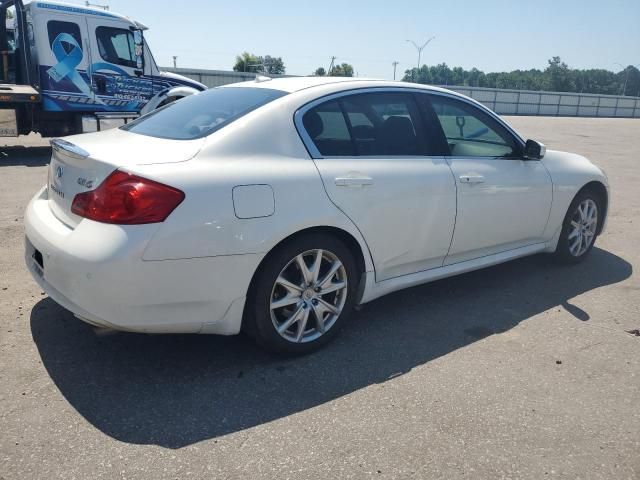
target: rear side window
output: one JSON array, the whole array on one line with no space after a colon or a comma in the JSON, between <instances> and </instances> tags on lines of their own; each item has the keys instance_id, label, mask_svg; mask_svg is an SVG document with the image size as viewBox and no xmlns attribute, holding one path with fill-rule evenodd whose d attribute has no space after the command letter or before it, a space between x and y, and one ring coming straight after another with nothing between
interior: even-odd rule
<instances>
[{"instance_id":1,"label":"rear side window","mask_svg":"<svg viewBox=\"0 0 640 480\"><path fill-rule=\"evenodd\" d=\"M76 23L62 21L52 20L47 23L47 25L49 44L53 47L55 41L62 34L69 34L77 44L80 49L82 49L82 42L80 28ZM76 47L69 42L69 38L62 36L59 40L62 47L65 51L68 54Z\"/></svg>"},{"instance_id":2,"label":"rear side window","mask_svg":"<svg viewBox=\"0 0 640 480\"><path fill-rule=\"evenodd\" d=\"M345 97L342 101L345 114L349 122L357 153L361 156L401 156L426 155L422 125L418 108L411 94L397 93L368 93Z\"/></svg>"},{"instance_id":3,"label":"rear side window","mask_svg":"<svg viewBox=\"0 0 640 480\"><path fill-rule=\"evenodd\" d=\"M319 152L324 156L353 156L355 152L348 126L338 101L331 101L320 105L312 109L303 116L303 124L306 131L311 138Z\"/></svg>"},{"instance_id":4,"label":"rear side window","mask_svg":"<svg viewBox=\"0 0 640 480\"><path fill-rule=\"evenodd\" d=\"M96 35L99 52L102 59L110 63L135 68L137 67L135 52L135 45L133 33L128 30L110 27L98 27L96 30Z\"/></svg>"},{"instance_id":5,"label":"rear side window","mask_svg":"<svg viewBox=\"0 0 640 480\"><path fill-rule=\"evenodd\" d=\"M154 137L181 140L189 140L203 137L211 134L250 112L286 94L282 91L263 88L239 87L224 87L211 89L201 93L193 95L172 103L138 119L120 128L135 133Z\"/></svg>"},{"instance_id":6,"label":"rear side window","mask_svg":"<svg viewBox=\"0 0 640 480\"><path fill-rule=\"evenodd\" d=\"M427 155L420 112L411 94L389 92L356 94L329 101L309 110L303 117L303 127L322 156L406 156Z\"/></svg>"}]
</instances>

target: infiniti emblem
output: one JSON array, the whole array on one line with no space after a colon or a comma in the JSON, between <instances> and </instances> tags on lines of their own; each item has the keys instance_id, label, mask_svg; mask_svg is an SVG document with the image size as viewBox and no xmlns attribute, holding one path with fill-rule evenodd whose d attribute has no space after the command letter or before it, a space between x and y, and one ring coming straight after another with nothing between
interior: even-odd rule
<instances>
[{"instance_id":1,"label":"infiniti emblem","mask_svg":"<svg viewBox=\"0 0 640 480\"><path fill-rule=\"evenodd\" d=\"M56 178L61 178L63 175L64 171L62 166L58 165L56 168L55 172L56 174Z\"/></svg>"}]
</instances>

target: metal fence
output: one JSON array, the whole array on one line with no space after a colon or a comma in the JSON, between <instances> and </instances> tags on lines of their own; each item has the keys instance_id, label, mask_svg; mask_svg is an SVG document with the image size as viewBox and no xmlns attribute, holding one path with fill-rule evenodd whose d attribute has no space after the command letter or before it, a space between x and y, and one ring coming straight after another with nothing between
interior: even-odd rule
<instances>
[{"instance_id":1,"label":"metal fence","mask_svg":"<svg viewBox=\"0 0 640 480\"><path fill-rule=\"evenodd\" d=\"M456 86L444 86L447 88L475 99L501 115L603 117L640 118L640 97L536 91L522 90L494 89L476 87ZM178 68L164 68L163 70L177 73L201 82L210 88L227 84L252 80L256 77L255 73L213 70ZM269 75L275 77L285 77L288 75Z\"/></svg>"},{"instance_id":2,"label":"metal fence","mask_svg":"<svg viewBox=\"0 0 640 480\"><path fill-rule=\"evenodd\" d=\"M464 87L450 86L444 87L475 99L501 115L554 116L605 117L640 118L640 98L636 97L589 94L518 90L493 89L474 87Z\"/></svg>"}]
</instances>

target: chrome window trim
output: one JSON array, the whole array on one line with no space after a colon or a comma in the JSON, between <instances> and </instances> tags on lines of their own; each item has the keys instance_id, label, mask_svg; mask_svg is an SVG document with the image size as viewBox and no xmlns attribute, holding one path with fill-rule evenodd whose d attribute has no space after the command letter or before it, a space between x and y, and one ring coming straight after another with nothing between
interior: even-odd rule
<instances>
[{"instance_id":1,"label":"chrome window trim","mask_svg":"<svg viewBox=\"0 0 640 480\"><path fill-rule=\"evenodd\" d=\"M356 87L351 89L329 94L318 98L299 107L294 114L294 124L302 141L310 155L313 159L334 158L365 158L373 156L322 156L304 127L303 122L304 115L311 109L321 104L344 97L354 95L366 93L413 93L442 96L466 103L471 106L479 109L493 118L512 135L523 149L525 145L524 139L494 112L484 105L477 101L459 94L412 87ZM435 157L433 156L390 155L388 156L374 156L377 158L418 158Z\"/></svg>"}]
</instances>

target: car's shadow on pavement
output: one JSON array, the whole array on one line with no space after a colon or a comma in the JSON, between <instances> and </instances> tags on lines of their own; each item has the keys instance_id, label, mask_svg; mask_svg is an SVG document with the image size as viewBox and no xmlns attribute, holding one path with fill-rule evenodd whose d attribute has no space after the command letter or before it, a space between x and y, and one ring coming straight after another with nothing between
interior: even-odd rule
<instances>
[{"instance_id":1,"label":"car's shadow on pavement","mask_svg":"<svg viewBox=\"0 0 640 480\"><path fill-rule=\"evenodd\" d=\"M37 167L49 164L51 155L51 148L48 146L0 146L0 167L7 166L18 166Z\"/></svg>"},{"instance_id":2,"label":"car's shadow on pavement","mask_svg":"<svg viewBox=\"0 0 640 480\"><path fill-rule=\"evenodd\" d=\"M49 299L42 300L33 309L31 315L32 334L46 369L65 398L89 422L106 434L123 442L177 448L272 421L319 405L373 384L382 382L494 333L503 332L539 313L562 305L581 320L589 320L589 314L568 303L570 299L587 291L622 281L632 274L632 266L620 257L595 248L590 258L581 265L569 267L556 265L545 256L536 256L392 294L367 305L355 314L336 341L314 355L293 359L282 359L266 354L243 337L126 334L97 335L95 329L81 322Z\"/></svg>"}]
</instances>

